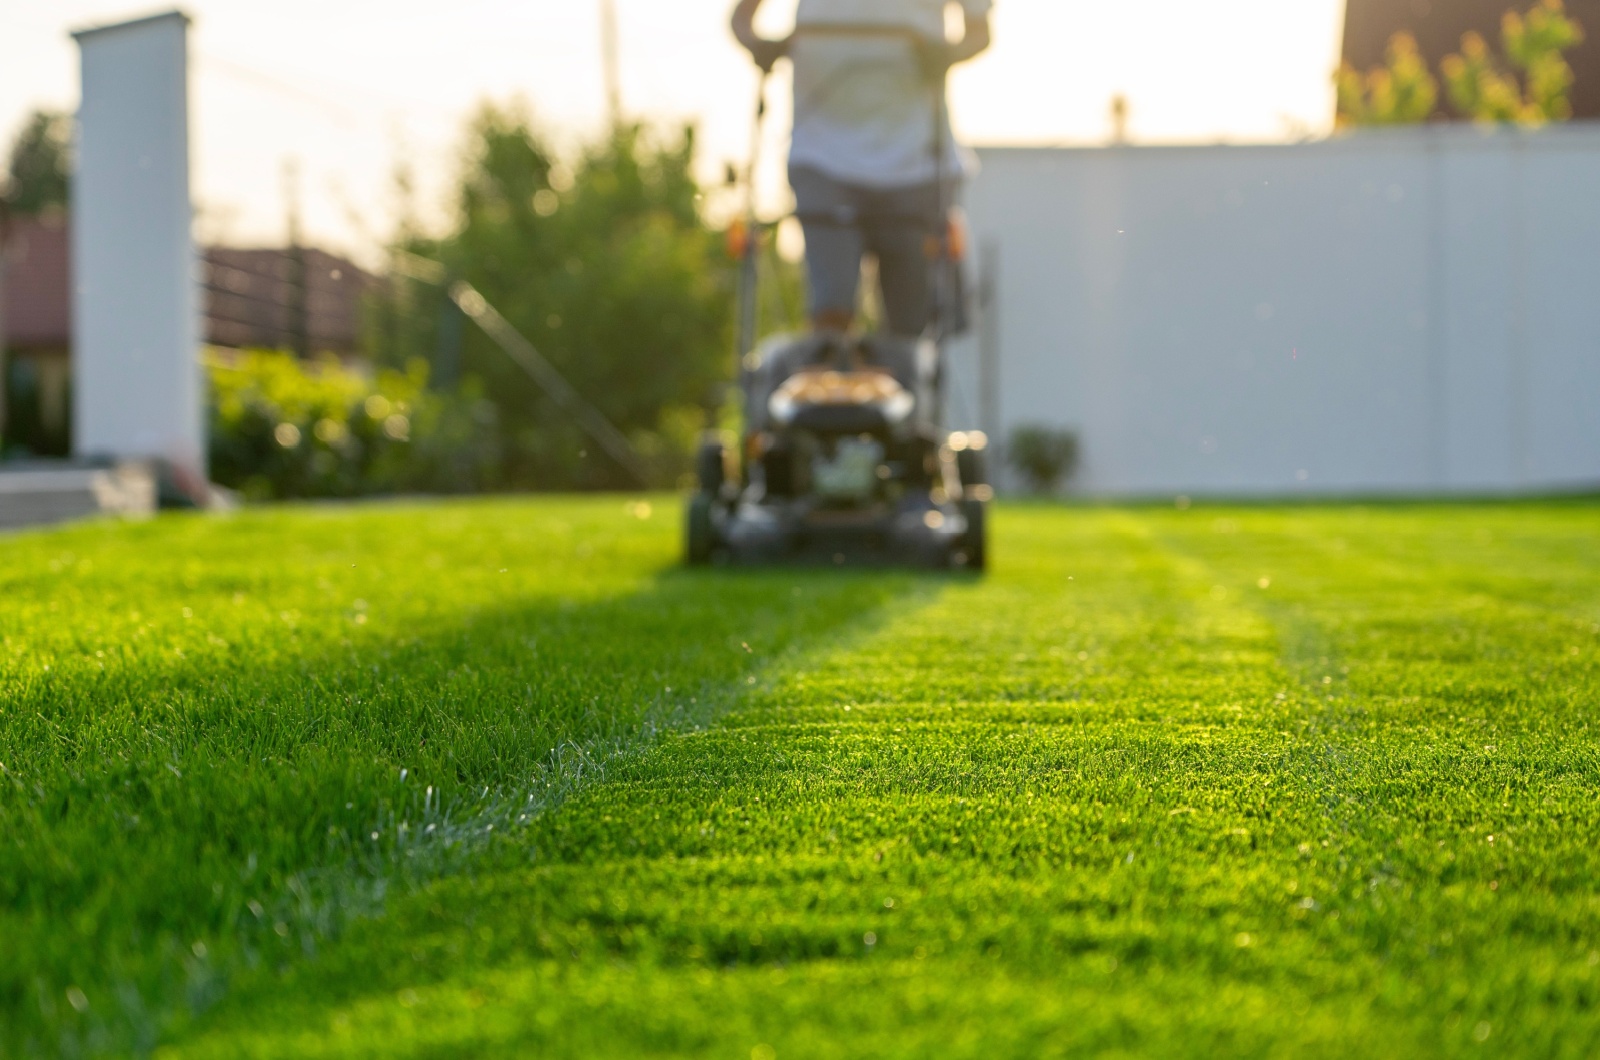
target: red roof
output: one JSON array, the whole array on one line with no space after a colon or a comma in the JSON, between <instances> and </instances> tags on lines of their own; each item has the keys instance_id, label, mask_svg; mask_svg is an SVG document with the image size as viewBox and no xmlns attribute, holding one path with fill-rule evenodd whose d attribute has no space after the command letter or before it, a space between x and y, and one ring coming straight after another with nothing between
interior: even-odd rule
<instances>
[{"instance_id":1,"label":"red roof","mask_svg":"<svg viewBox=\"0 0 1600 1060\"><path fill-rule=\"evenodd\" d=\"M45 219L23 218L14 221L5 245L4 309L3 322L7 345L19 347L67 347L71 340L70 258L68 232L65 219Z\"/></svg>"},{"instance_id":2,"label":"red roof","mask_svg":"<svg viewBox=\"0 0 1600 1060\"><path fill-rule=\"evenodd\" d=\"M220 346L281 348L291 344L296 293L292 255L284 249L244 249L212 247L202 250L205 341ZM7 242L3 324L6 344L15 348L67 348L71 344L70 241L66 219L16 219ZM302 252L309 337L313 351L353 352L361 346L362 300L375 281L350 261L309 247Z\"/></svg>"}]
</instances>

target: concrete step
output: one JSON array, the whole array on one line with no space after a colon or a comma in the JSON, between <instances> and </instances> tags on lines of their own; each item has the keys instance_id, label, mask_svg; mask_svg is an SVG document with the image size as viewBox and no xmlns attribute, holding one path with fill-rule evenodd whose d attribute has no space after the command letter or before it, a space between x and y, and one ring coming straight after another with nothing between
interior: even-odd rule
<instances>
[{"instance_id":1,"label":"concrete step","mask_svg":"<svg viewBox=\"0 0 1600 1060\"><path fill-rule=\"evenodd\" d=\"M80 466L0 468L0 529L12 529L53 524L104 514L135 516L152 514L157 508L157 484L155 472L146 465L129 464L108 468L84 467Z\"/></svg>"}]
</instances>

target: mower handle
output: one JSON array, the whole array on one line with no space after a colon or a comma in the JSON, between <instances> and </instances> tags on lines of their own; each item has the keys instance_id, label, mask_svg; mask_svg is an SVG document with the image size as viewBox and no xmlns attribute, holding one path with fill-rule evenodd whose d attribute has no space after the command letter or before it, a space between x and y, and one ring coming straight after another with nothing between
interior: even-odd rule
<instances>
[{"instance_id":1,"label":"mower handle","mask_svg":"<svg viewBox=\"0 0 1600 1060\"><path fill-rule=\"evenodd\" d=\"M888 24L860 23L812 23L797 26L790 37L817 35L821 36L888 38L908 39L919 44L936 40L908 26Z\"/></svg>"},{"instance_id":2,"label":"mower handle","mask_svg":"<svg viewBox=\"0 0 1600 1060\"><path fill-rule=\"evenodd\" d=\"M779 57L787 56L787 50L797 37L825 37L869 39L892 39L903 40L914 48L920 48L939 41L907 26L888 24L835 22L797 25L788 37L767 43L783 46L784 50ZM758 59L757 64L764 73L770 73L770 67L762 67Z\"/></svg>"},{"instance_id":3,"label":"mower handle","mask_svg":"<svg viewBox=\"0 0 1600 1060\"><path fill-rule=\"evenodd\" d=\"M787 56L787 49L797 38L808 37L851 39L900 40L910 46L914 54L920 57L927 49L948 45L943 36L931 37L909 26L889 24L833 22L798 25L783 42ZM942 92L947 77L947 66L931 79Z\"/></svg>"}]
</instances>

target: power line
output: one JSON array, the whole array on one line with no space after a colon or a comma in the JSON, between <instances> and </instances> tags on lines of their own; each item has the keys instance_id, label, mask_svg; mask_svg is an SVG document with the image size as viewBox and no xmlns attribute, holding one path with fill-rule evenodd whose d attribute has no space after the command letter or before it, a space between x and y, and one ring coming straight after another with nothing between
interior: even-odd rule
<instances>
[{"instance_id":1,"label":"power line","mask_svg":"<svg viewBox=\"0 0 1600 1060\"><path fill-rule=\"evenodd\" d=\"M356 128L373 124L371 120L322 94L302 88L282 79L249 66L208 53L199 53L200 65L213 71L256 86L327 112L328 116L345 128Z\"/></svg>"}]
</instances>

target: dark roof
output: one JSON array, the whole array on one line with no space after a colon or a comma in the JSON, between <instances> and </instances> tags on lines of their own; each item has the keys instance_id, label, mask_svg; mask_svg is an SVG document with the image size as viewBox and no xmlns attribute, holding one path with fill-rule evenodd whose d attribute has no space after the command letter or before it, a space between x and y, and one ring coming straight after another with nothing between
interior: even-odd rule
<instances>
[{"instance_id":1,"label":"dark roof","mask_svg":"<svg viewBox=\"0 0 1600 1060\"><path fill-rule=\"evenodd\" d=\"M71 31L71 37L80 40L102 34L123 30L143 27L150 24L166 21L179 21L186 27L192 25L193 20L182 10L173 10L114 23L93 25Z\"/></svg>"},{"instance_id":2,"label":"dark roof","mask_svg":"<svg viewBox=\"0 0 1600 1060\"><path fill-rule=\"evenodd\" d=\"M65 220L22 218L12 222L5 245L4 311L2 320L7 344L18 347L67 347L71 329L70 268L68 233Z\"/></svg>"},{"instance_id":3,"label":"dark roof","mask_svg":"<svg viewBox=\"0 0 1600 1060\"><path fill-rule=\"evenodd\" d=\"M287 250L212 247L202 250L204 284L205 342L230 347L292 347L295 307L297 302L295 257ZM4 318L7 345L20 349L69 347L71 342L70 241L66 220L21 219L13 222L7 248ZM300 251L304 264L309 346L313 351L354 352L360 348L362 333L362 301L376 280L348 260L314 248Z\"/></svg>"},{"instance_id":4,"label":"dark roof","mask_svg":"<svg viewBox=\"0 0 1600 1060\"><path fill-rule=\"evenodd\" d=\"M1420 49L1437 76L1441 59L1460 50L1462 36L1471 30L1482 34L1496 53L1500 53L1501 21L1507 11L1527 12L1536 0L1348 0L1343 55L1345 62L1362 71L1384 64L1387 46L1394 33L1407 30L1417 38ZM1600 119L1600 0L1566 0L1566 11L1583 25L1587 39L1567 56L1576 76L1572 97L1575 119ZM1440 115L1455 116L1445 99L1441 98Z\"/></svg>"}]
</instances>

